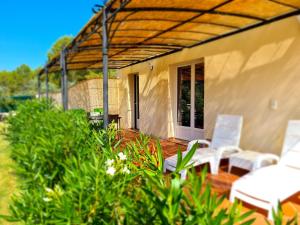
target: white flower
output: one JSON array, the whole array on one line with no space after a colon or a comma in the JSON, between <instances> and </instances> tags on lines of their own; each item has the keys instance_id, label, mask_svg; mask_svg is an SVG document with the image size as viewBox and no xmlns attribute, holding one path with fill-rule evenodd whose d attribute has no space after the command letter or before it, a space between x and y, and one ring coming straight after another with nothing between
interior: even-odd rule
<instances>
[{"instance_id":1,"label":"white flower","mask_svg":"<svg viewBox=\"0 0 300 225\"><path fill-rule=\"evenodd\" d=\"M126 155L122 152L120 152L119 154L118 152L119 159L122 160L126 160L127 159Z\"/></svg>"},{"instance_id":2,"label":"white flower","mask_svg":"<svg viewBox=\"0 0 300 225\"><path fill-rule=\"evenodd\" d=\"M63 189L59 186L57 185L56 184L54 191L55 189L55 193L59 196L62 196L64 193Z\"/></svg>"},{"instance_id":3,"label":"white flower","mask_svg":"<svg viewBox=\"0 0 300 225\"><path fill-rule=\"evenodd\" d=\"M46 192L51 193L55 192L53 190L49 188L45 188Z\"/></svg>"},{"instance_id":4,"label":"white flower","mask_svg":"<svg viewBox=\"0 0 300 225\"><path fill-rule=\"evenodd\" d=\"M52 201L52 199L46 197L42 199L44 200L42 201L48 202Z\"/></svg>"},{"instance_id":5,"label":"white flower","mask_svg":"<svg viewBox=\"0 0 300 225\"><path fill-rule=\"evenodd\" d=\"M112 166L112 165L114 162L114 160L112 159L108 159L106 162L107 167L108 166Z\"/></svg>"},{"instance_id":6,"label":"white flower","mask_svg":"<svg viewBox=\"0 0 300 225\"><path fill-rule=\"evenodd\" d=\"M125 166L122 171L124 172L122 173L130 174L130 170Z\"/></svg>"},{"instance_id":7,"label":"white flower","mask_svg":"<svg viewBox=\"0 0 300 225\"><path fill-rule=\"evenodd\" d=\"M109 166L106 172L108 174L112 176L115 174L116 170L114 167L110 166L110 168Z\"/></svg>"}]
</instances>

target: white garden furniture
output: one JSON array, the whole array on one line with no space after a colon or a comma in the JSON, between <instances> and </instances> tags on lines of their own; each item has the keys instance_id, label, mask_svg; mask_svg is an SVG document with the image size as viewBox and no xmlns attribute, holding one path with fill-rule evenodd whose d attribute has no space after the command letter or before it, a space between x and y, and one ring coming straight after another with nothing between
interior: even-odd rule
<instances>
[{"instance_id":1,"label":"white garden furniture","mask_svg":"<svg viewBox=\"0 0 300 225\"><path fill-rule=\"evenodd\" d=\"M277 156L273 155L274 160L279 160L278 164L261 168L254 171L242 177L233 183L230 196L231 203L236 199L238 199L268 211L268 218L272 220L272 209L277 210L278 203L283 201L300 191L300 121L290 121L287 129L284 143L281 156L280 160ZM271 154L259 156L256 162L256 167L259 168L266 158L268 161L272 156Z\"/></svg>"},{"instance_id":2,"label":"white garden furniture","mask_svg":"<svg viewBox=\"0 0 300 225\"><path fill-rule=\"evenodd\" d=\"M248 150L244 150L240 152L232 155L231 155L229 159L229 167L228 172L231 172L232 167L240 168L245 170L252 171L268 165L276 164L278 162L279 158L274 158L274 154L269 154ZM258 162L258 159L262 159L263 157L263 162Z\"/></svg>"},{"instance_id":3,"label":"white garden furniture","mask_svg":"<svg viewBox=\"0 0 300 225\"><path fill-rule=\"evenodd\" d=\"M212 139L212 143L206 140L194 140L189 143L187 149L183 154L183 158L192 148L195 143L202 144L208 146L205 148L201 148L197 149L189 164L195 166L201 165L209 162L212 175L213 174L217 174L218 172L220 162L222 158L227 158L233 153L240 152L239 146L243 121L243 119L241 116L231 115L219 115L216 122ZM177 163L177 154L166 159L164 165L164 171L175 171ZM179 173L181 173L181 178L185 179L188 171L184 170Z\"/></svg>"}]
</instances>

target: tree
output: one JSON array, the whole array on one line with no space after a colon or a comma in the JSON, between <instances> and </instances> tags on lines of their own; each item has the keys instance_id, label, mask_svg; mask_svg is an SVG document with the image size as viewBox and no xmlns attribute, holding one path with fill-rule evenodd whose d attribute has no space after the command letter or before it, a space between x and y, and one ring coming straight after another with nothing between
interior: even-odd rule
<instances>
[{"instance_id":1,"label":"tree","mask_svg":"<svg viewBox=\"0 0 300 225\"><path fill-rule=\"evenodd\" d=\"M37 70L32 70L29 66L24 64L16 68L15 70L11 71L0 71L0 95L1 97L5 96L22 95L34 95L36 92L36 86L34 85L33 84L36 79Z\"/></svg>"},{"instance_id":2,"label":"tree","mask_svg":"<svg viewBox=\"0 0 300 225\"><path fill-rule=\"evenodd\" d=\"M102 71L98 69L99 70L88 70L72 71L68 71L68 81L72 84L85 79L88 78L102 77ZM60 54L61 50L62 50L74 39L72 38L74 37L65 35L60 38L53 44L51 48L48 52L48 59L49 61ZM61 85L61 72L60 71L49 74L49 79L50 83L55 84L55 86L60 87ZM116 76L116 71L114 70L110 70L109 73L109 77L111 78L115 78Z\"/></svg>"},{"instance_id":3,"label":"tree","mask_svg":"<svg viewBox=\"0 0 300 225\"><path fill-rule=\"evenodd\" d=\"M52 46L50 50L48 52L48 59L49 61L53 59L55 57L60 54L61 50L63 50L73 39L73 37L71 36L64 36L60 38L52 45Z\"/></svg>"},{"instance_id":4,"label":"tree","mask_svg":"<svg viewBox=\"0 0 300 225\"><path fill-rule=\"evenodd\" d=\"M30 67L28 65L24 64L16 68L15 72L19 75L24 78L28 78L32 75L32 71Z\"/></svg>"}]
</instances>

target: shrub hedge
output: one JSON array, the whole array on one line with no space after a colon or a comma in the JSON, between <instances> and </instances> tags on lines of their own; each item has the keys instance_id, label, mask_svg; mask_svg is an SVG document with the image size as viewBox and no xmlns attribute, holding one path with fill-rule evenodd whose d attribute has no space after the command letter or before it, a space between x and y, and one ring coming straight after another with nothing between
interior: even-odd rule
<instances>
[{"instance_id":1,"label":"shrub hedge","mask_svg":"<svg viewBox=\"0 0 300 225\"><path fill-rule=\"evenodd\" d=\"M21 181L19 192L12 198L10 206L10 215L2 216L8 221L17 221L26 224L186 224L234 224L240 222L240 224L251 224L254 220L249 218L250 212L242 214L237 203L228 208L221 208L224 199L213 194L210 187L205 181L205 171L199 178L194 171L190 172L188 181L181 181L177 172L183 169L196 150L196 146L178 163L176 171L167 177L163 176L163 160L161 147L158 141L154 149L149 147L149 137L142 135L134 141L121 148L121 140L117 140L117 132L113 127L97 132L90 129L85 113L80 111L72 111L64 112L56 107L50 102L44 101L30 101L19 107L15 116L9 118L8 123L7 137L12 147L12 157L17 163L17 174Z\"/></svg>"}]
</instances>

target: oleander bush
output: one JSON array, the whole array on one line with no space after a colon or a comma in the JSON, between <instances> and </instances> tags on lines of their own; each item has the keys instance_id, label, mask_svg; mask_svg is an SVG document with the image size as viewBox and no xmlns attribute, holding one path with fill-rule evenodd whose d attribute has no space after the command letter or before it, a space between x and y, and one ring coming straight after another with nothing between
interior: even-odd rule
<instances>
[{"instance_id":1,"label":"oleander bush","mask_svg":"<svg viewBox=\"0 0 300 225\"><path fill-rule=\"evenodd\" d=\"M69 111L65 113L58 109L50 102L44 101L29 101L24 104L19 106L15 116L8 118L8 128L7 137L12 147L12 157L18 164L18 174L26 181L28 185L42 184L52 187L58 181L62 179L65 171L64 164L66 160L75 155L79 155L83 157L88 154L87 149L94 144L91 135L88 122L85 113L80 111Z\"/></svg>"},{"instance_id":2,"label":"oleander bush","mask_svg":"<svg viewBox=\"0 0 300 225\"><path fill-rule=\"evenodd\" d=\"M5 97L1 97L0 95L0 112L9 112L16 109L17 103L17 101L11 98Z\"/></svg>"},{"instance_id":3,"label":"oleander bush","mask_svg":"<svg viewBox=\"0 0 300 225\"><path fill-rule=\"evenodd\" d=\"M160 143L150 144L150 138L142 134L134 141L122 146L117 132L112 125L106 130L95 131L91 129L84 112L78 111L71 111L65 112L44 100L28 102L18 108L16 115L8 119L7 137L11 144L12 150L12 157L17 163L17 174L21 183L18 193L12 198L10 206L10 215L2 216L8 221L26 224L150 224L210 224L214 225L223 224L250 224L254 221L248 217L252 212L244 213L240 211L241 207L236 203L228 208L221 207L225 198L214 195L209 184L205 182L206 175L205 170L200 177L191 169L188 181L182 181L177 173L181 170L187 168L187 164L196 150L196 145L184 158L178 150L178 161L177 170L167 177L163 175L163 156Z\"/></svg>"}]
</instances>

